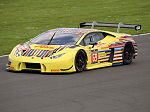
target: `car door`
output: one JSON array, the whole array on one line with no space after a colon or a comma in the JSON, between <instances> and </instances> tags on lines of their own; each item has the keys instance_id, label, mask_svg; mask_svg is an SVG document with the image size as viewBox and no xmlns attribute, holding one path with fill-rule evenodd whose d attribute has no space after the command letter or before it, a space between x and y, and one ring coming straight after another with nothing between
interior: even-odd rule
<instances>
[{"instance_id":1,"label":"car door","mask_svg":"<svg viewBox=\"0 0 150 112\"><path fill-rule=\"evenodd\" d=\"M109 47L110 43L114 40L114 37L113 36L103 32L94 32L87 34L84 38L82 43L85 47L89 49L89 55L90 57L88 63L90 64L94 64L92 65L97 64L110 63L113 57L112 58L113 49L110 49Z\"/></svg>"},{"instance_id":2,"label":"car door","mask_svg":"<svg viewBox=\"0 0 150 112\"><path fill-rule=\"evenodd\" d=\"M91 64L98 64L99 62L99 50L100 50L98 45L97 47L98 42L100 42L104 37L104 35L100 32L93 32L88 34L84 37L84 38L82 42L81 41L82 45L84 45L88 50L89 48L89 56L90 56L88 60L88 63Z\"/></svg>"}]
</instances>

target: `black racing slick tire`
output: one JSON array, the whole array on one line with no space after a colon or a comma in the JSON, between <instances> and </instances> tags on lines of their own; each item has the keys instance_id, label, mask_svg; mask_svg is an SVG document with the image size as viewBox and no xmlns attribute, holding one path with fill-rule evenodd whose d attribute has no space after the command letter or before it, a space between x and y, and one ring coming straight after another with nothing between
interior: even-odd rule
<instances>
[{"instance_id":1,"label":"black racing slick tire","mask_svg":"<svg viewBox=\"0 0 150 112\"><path fill-rule=\"evenodd\" d=\"M76 55L75 58L75 64L76 72L80 72L86 69L87 60L85 52L83 50L79 50Z\"/></svg>"},{"instance_id":2,"label":"black racing slick tire","mask_svg":"<svg viewBox=\"0 0 150 112\"><path fill-rule=\"evenodd\" d=\"M123 53L123 64L126 65L131 64L133 59L134 53L134 49L132 43L127 43L124 48Z\"/></svg>"}]
</instances>

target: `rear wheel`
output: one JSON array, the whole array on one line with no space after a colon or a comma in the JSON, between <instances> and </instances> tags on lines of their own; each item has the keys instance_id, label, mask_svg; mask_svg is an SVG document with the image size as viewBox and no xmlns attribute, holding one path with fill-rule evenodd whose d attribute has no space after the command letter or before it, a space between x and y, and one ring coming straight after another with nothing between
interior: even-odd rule
<instances>
[{"instance_id":1,"label":"rear wheel","mask_svg":"<svg viewBox=\"0 0 150 112\"><path fill-rule=\"evenodd\" d=\"M134 49L132 43L127 43L124 48L123 55L123 64L128 65L126 64L131 64L133 59L134 51Z\"/></svg>"},{"instance_id":2,"label":"rear wheel","mask_svg":"<svg viewBox=\"0 0 150 112\"><path fill-rule=\"evenodd\" d=\"M77 72L80 72L86 69L86 65L87 63L86 59L86 55L84 51L83 50L79 50L76 55L75 60L75 67Z\"/></svg>"}]
</instances>

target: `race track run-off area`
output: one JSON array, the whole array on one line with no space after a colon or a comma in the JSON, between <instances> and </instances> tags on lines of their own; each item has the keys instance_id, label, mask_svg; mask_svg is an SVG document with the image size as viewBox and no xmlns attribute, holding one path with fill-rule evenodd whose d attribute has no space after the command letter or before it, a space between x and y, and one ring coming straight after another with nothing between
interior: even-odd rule
<instances>
[{"instance_id":1,"label":"race track run-off area","mask_svg":"<svg viewBox=\"0 0 150 112\"><path fill-rule=\"evenodd\" d=\"M137 41L139 50L139 54L137 59L130 65L119 66L113 67L103 68L94 70L86 71L80 73L66 74L53 74L45 75L35 72L34 73L28 72L20 73L8 72L4 69L7 62L8 56L0 57L0 112L150 112L150 51L150 34L145 35L135 36L135 40Z\"/></svg>"}]
</instances>

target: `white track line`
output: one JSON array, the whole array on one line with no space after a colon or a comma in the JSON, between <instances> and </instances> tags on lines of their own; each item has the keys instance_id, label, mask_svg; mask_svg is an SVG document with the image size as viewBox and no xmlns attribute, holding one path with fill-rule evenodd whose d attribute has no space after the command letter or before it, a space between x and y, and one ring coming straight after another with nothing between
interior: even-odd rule
<instances>
[{"instance_id":1,"label":"white track line","mask_svg":"<svg viewBox=\"0 0 150 112\"><path fill-rule=\"evenodd\" d=\"M2 57L6 57L10 55L2 55L1 57L0 55L0 59Z\"/></svg>"},{"instance_id":2,"label":"white track line","mask_svg":"<svg viewBox=\"0 0 150 112\"><path fill-rule=\"evenodd\" d=\"M150 33L146 33L144 34L132 35L132 36L136 37L134 36L139 36L150 35ZM10 55L8 54L9 55L4 55L0 56L0 59L2 57L6 57Z\"/></svg>"},{"instance_id":3,"label":"white track line","mask_svg":"<svg viewBox=\"0 0 150 112\"><path fill-rule=\"evenodd\" d=\"M150 33L146 33L144 34L132 35L133 36L139 36L150 35Z\"/></svg>"}]
</instances>

